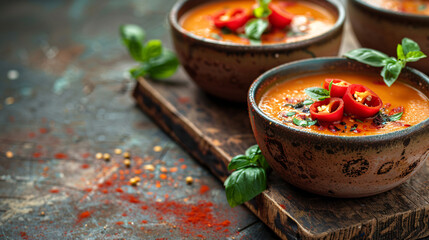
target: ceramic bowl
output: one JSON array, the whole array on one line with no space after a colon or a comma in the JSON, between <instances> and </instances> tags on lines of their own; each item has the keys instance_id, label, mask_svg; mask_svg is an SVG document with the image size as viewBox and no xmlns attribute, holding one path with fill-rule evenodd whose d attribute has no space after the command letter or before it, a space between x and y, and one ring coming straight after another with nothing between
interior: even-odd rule
<instances>
[{"instance_id":1,"label":"ceramic bowl","mask_svg":"<svg viewBox=\"0 0 429 240\"><path fill-rule=\"evenodd\" d=\"M252 46L248 45L242 45L218 41L197 36L188 32L181 27L178 20L189 10L208 1L194 0L183 0L177 2L173 7L169 15L169 22L171 26L171 34L176 52L182 65L190 77L201 89L210 94L221 98L234 101L245 102L249 86L258 76L269 69L282 64L296 60L324 56L337 56L341 42L342 32L345 16L345 9L341 4L333 0L309 0L329 10L338 16L337 22L328 32L313 38L293 43L289 43Z\"/></svg>"},{"instance_id":2,"label":"ceramic bowl","mask_svg":"<svg viewBox=\"0 0 429 240\"><path fill-rule=\"evenodd\" d=\"M347 4L349 16L353 30L360 44L364 47L375 49L383 52L391 56L396 57L396 48L398 43L405 37L409 38L417 42L420 46L422 51L428 55L429 53L429 16L405 13L389 10L367 3L362 0L348 0ZM406 64L429 75L429 57L416 62Z\"/></svg>"},{"instance_id":3,"label":"ceramic bowl","mask_svg":"<svg viewBox=\"0 0 429 240\"><path fill-rule=\"evenodd\" d=\"M277 67L261 75L250 87L248 97L249 114L254 135L258 144L271 167L275 170L272 174L279 174L284 180L297 187L316 194L337 197L361 197L373 195L394 188L408 179L421 167L429 156L429 119L403 130L385 134L359 137L344 137L306 132L280 123L272 119L257 107L263 94L277 83L302 76L313 74L343 72L359 73L364 72L379 75L380 68L373 68L355 61L339 58L319 58L295 62ZM429 96L429 78L421 72L407 67L400 76L399 81L405 82Z\"/></svg>"}]
</instances>

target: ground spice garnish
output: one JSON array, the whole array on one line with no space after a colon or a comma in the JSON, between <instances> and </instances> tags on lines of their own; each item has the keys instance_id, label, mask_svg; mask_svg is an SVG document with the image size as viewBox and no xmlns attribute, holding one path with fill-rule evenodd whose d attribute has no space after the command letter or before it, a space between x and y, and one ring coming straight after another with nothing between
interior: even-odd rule
<instances>
[{"instance_id":1,"label":"ground spice garnish","mask_svg":"<svg viewBox=\"0 0 429 240\"><path fill-rule=\"evenodd\" d=\"M210 188L206 185L202 185L200 189L200 194L203 194L210 190Z\"/></svg>"}]
</instances>

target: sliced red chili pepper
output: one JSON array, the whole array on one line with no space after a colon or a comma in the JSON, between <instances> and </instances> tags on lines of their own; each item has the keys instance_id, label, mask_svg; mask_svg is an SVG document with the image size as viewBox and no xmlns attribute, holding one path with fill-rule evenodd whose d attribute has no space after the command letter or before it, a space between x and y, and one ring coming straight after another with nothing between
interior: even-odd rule
<instances>
[{"instance_id":1,"label":"sliced red chili pepper","mask_svg":"<svg viewBox=\"0 0 429 240\"><path fill-rule=\"evenodd\" d=\"M344 105L345 112L359 118L366 118L371 117L378 113L383 104L381 99L371 90L365 86L358 84L351 84L347 89L343 97Z\"/></svg>"},{"instance_id":2,"label":"sliced red chili pepper","mask_svg":"<svg viewBox=\"0 0 429 240\"><path fill-rule=\"evenodd\" d=\"M245 25L246 23L252 16L249 11L241 8L236 8L234 9L229 9L223 10L213 16L213 21L215 26L219 28L227 27L229 29L233 31L235 31L239 28Z\"/></svg>"},{"instance_id":3,"label":"sliced red chili pepper","mask_svg":"<svg viewBox=\"0 0 429 240\"><path fill-rule=\"evenodd\" d=\"M331 88L330 96L333 97L337 97L342 98L346 91L350 83L347 82L341 79L330 79L326 78L323 87L324 88L327 90L329 90L329 86L332 81L333 81Z\"/></svg>"},{"instance_id":4,"label":"sliced red chili pepper","mask_svg":"<svg viewBox=\"0 0 429 240\"><path fill-rule=\"evenodd\" d=\"M282 29L291 24L294 15L288 12L283 8L277 4L270 2L268 6L272 13L268 16L268 19L272 26Z\"/></svg>"},{"instance_id":5,"label":"sliced red chili pepper","mask_svg":"<svg viewBox=\"0 0 429 240\"><path fill-rule=\"evenodd\" d=\"M318 121L327 122L334 122L339 121L342 119L344 110L344 103L342 99L340 98L329 98L322 101L320 101L313 103L310 107L310 112L312 119L317 119Z\"/></svg>"}]
</instances>

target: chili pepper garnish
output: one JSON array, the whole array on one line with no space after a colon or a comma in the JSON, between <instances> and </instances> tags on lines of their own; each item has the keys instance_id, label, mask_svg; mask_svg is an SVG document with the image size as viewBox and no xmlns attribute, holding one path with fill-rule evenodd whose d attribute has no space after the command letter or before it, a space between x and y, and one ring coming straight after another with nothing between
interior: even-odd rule
<instances>
[{"instance_id":1,"label":"chili pepper garnish","mask_svg":"<svg viewBox=\"0 0 429 240\"><path fill-rule=\"evenodd\" d=\"M213 22L215 26L219 28L223 28L225 27L233 31L235 31L246 24L247 21L252 17L250 12L244 9L240 8L237 8L233 9L229 9L223 10L219 12L213 16Z\"/></svg>"},{"instance_id":2,"label":"chili pepper garnish","mask_svg":"<svg viewBox=\"0 0 429 240\"><path fill-rule=\"evenodd\" d=\"M329 86L332 81L332 83L330 92L330 96L333 97L337 97L342 98L346 91L350 83L347 82L341 79L332 79L326 78L328 79L325 79L323 87L324 89L329 90Z\"/></svg>"},{"instance_id":3,"label":"chili pepper garnish","mask_svg":"<svg viewBox=\"0 0 429 240\"><path fill-rule=\"evenodd\" d=\"M268 17L268 19L272 26L278 28L282 29L286 27L291 24L294 15L288 12L282 8L278 4L274 3L271 2L268 6L268 7L271 11L271 13Z\"/></svg>"},{"instance_id":4,"label":"chili pepper garnish","mask_svg":"<svg viewBox=\"0 0 429 240\"><path fill-rule=\"evenodd\" d=\"M315 103L310 106L310 112L312 119L317 119L318 121L327 122L334 122L339 121L342 119L344 110L344 103L342 99L340 98L329 98L322 101L315 102Z\"/></svg>"},{"instance_id":5,"label":"chili pepper garnish","mask_svg":"<svg viewBox=\"0 0 429 240\"><path fill-rule=\"evenodd\" d=\"M378 113L381 108L383 104L381 99L371 90L365 86L358 84L351 84L347 89L343 97L344 105L344 111L348 114L350 114L358 118L366 118L371 117Z\"/></svg>"}]
</instances>

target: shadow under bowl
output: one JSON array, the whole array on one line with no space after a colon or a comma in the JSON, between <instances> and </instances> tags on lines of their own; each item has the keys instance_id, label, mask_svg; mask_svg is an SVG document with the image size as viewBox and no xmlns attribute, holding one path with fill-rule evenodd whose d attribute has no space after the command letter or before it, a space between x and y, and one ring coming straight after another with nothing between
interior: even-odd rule
<instances>
[{"instance_id":1,"label":"shadow under bowl","mask_svg":"<svg viewBox=\"0 0 429 240\"><path fill-rule=\"evenodd\" d=\"M200 5L211 1L191 0L181 0L174 5L169 15L169 21L171 28L171 33L176 53L182 65L190 77L201 89L210 94L228 100L242 102L246 101L248 88L255 78L264 72L278 65L301 59L312 58L323 56L337 56L341 43L342 35L342 31L345 19L345 10L342 4L333 0L306 0L329 10L333 14L337 16L337 20L335 24L329 31L310 39L290 43L251 45L242 45L228 42L224 42L200 37L187 31L181 27L180 22L181 17L190 10Z\"/></svg>"},{"instance_id":2,"label":"shadow under bowl","mask_svg":"<svg viewBox=\"0 0 429 240\"><path fill-rule=\"evenodd\" d=\"M399 12L382 8L366 2L362 0L348 0L348 12L350 21L355 35L362 47L370 48L378 50L392 56L396 56L397 44L401 43L401 40L405 37L409 38L417 42L420 46L422 51L427 55L429 54L429 16L425 15L421 15ZM429 57L414 63L408 63L406 64L417 69L428 75L429 75Z\"/></svg>"},{"instance_id":3,"label":"shadow under bowl","mask_svg":"<svg viewBox=\"0 0 429 240\"><path fill-rule=\"evenodd\" d=\"M429 156L429 118L418 124L399 131L379 135L352 137L325 135L311 132L301 131L297 128L290 127L272 119L259 109L258 105L263 95L277 83L304 76L327 73L355 73L359 75L363 72L370 74L379 75L379 69L344 58L319 58L300 61L276 67L260 76L250 87L248 98L248 107L253 133L260 148L267 161L274 170L273 174L277 174L292 185L310 192L326 196L349 198L371 196L391 189L399 185L411 177L424 163ZM429 97L429 78L421 72L408 67L403 70L398 80L407 84L417 89Z\"/></svg>"}]
</instances>

